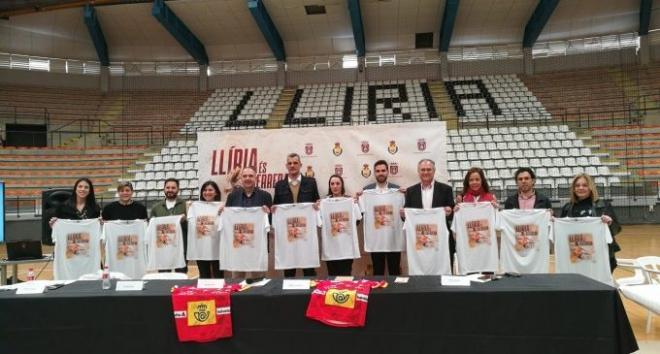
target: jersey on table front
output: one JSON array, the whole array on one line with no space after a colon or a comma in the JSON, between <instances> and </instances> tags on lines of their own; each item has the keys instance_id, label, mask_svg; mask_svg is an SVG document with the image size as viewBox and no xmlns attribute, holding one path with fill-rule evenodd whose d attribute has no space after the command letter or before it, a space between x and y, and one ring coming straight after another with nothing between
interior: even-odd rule
<instances>
[{"instance_id":1,"label":"jersey on table front","mask_svg":"<svg viewBox=\"0 0 660 354\"><path fill-rule=\"evenodd\" d=\"M608 225L602 222L600 217L581 217L579 218L556 218L554 222L554 235L556 266L556 273L578 273L607 284L614 285L609 262L608 244L612 242L612 237Z\"/></svg>"},{"instance_id":2,"label":"jersey on table front","mask_svg":"<svg viewBox=\"0 0 660 354\"><path fill-rule=\"evenodd\" d=\"M404 195L395 189L390 189L384 192L377 191L375 188L369 190L365 190L360 198L360 206L364 214L363 228L364 228L364 242L365 251L370 252L399 252L405 250L405 242L402 231L403 223L400 217L400 210L404 205L405 199Z\"/></svg>"},{"instance_id":3,"label":"jersey on table front","mask_svg":"<svg viewBox=\"0 0 660 354\"><path fill-rule=\"evenodd\" d=\"M210 261L219 259L219 244L220 238L218 228L220 221L220 216L218 212L222 202L212 202L194 201L187 210L188 226L188 231L187 235L188 239L187 252L187 260L205 260Z\"/></svg>"},{"instance_id":4,"label":"jersey on table front","mask_svg":"<svg viewBox=\"0 0 660 354\"><path fill-rule=\"evenodd\" d=\"M182 215L175 215L173 216L154 217L150 219L147 231L148 253L147 271L181 268L185 266L184 252L181 222Z\"/></svg>"},{"instance_id":5,"label":"jersey on table front","mask_svg":"<svg viewBox=\"0 0 660 354\"><path fill-rule=\"evenodd\" d=\"M104 222L102 238L105 242L106 262L111 272L120 272L133 279L141 279L146 272L146 234L147 222L144 220L132 220L128 221L120 220L114 220Z\"/></svg>"},{"instance_id":6,"label":"jersey on table front","mask_svg":"<svg viewBox=\"0 0 660 354\"><path fill-rule=\"evenodd\" d=\"M451 274L450 258L448 244L448 240L449 234L446 223L446 214L444 208L423 209L405 208L405 212L406 220L404 224L404 228L406 241L406 254L407 256L409 275L434 275Z\"/></svg>"},{"instance_id":7,"label":"jersey on table front","mask_svg":"<svg viewBox=\"0 0 660 354\"><path fill-rule=\"evenodd\" d=\"M177 334L179 341L209 342L222 338L227 338L233 336L230 299L230 293L240 289L240 285L232 284L220 289L197 288L192 286L175 287L172 291L172 304Z\"/></svg>"},{"instance_id":8,"label":"jersey on table front","mask_svg":"<svg viewBox=\"0 0 660 354\"><path fill-rule=\"evenodd\" d=\"M315 268L320 266L317 230L317 213L313 207L313 203L300 203L298 204L281 204L277 206L273 215L273 224L275 235L275 269Z\"/></svg>"},{"instance_id":9,"label":"jersey on table front","mask_svg":"<svg viewBox=\"0 0 660 354\"><path fill-rule=\"evenodd\" d=\"M246 272L263 272L268 270L268 251L267 234L269 230L268 216L261 207L242 208L240 207L226 207L222 212L219 226L220 234L220 253L221 267L224 270Z\"/></svg>"},{"instance_id":10,"label":"jersey on table front","mask_svg":"<svg viewBox=\"0 0 660 354\"><path fill-rule=\"evenodd\" d=\"M101 257L100 242L101 227L98 219L73 220L65 219L58 219L53 228L52 239L55 244L54 269L54 280L76 280L84 274L93 273L97 273L100 268Z\"/></svg>"},{"instance_id":11,"label":"jersey on table front","mask_svg":"<svg viewBox=\"0 0 660 354\"><path fill-rule=\"evenodd\" d=\"M458 261L458 270L459 274L464 274L478 272L496 272L498 269L498 252L497 241L495 232L496 222L496 212L493 206L490 202L480 202L478 203L461 203L460 208L454 217L452 227L456 240L456 250Z\"/></svg>"},{"instance_id":12,"label":"jersey on table front","mask_svg":"<svg viewBox=\"0 0 660 354\"><path fill-rule=\"evenodd\" d=\"M365 325L369 293L371 288L387 286L385 282L381 281L362 280L356 281L337 281L323 280L318 283L314 291L312 292L306 313L307 317L335 327L364 327Z\"/></svg>"},{"instance_id":13,"label":"jersey on table front","mask_svg":"<svg viewBox=\"0 0 660 354\"><path fill-rule=\"evenodd\" d=\"M352 198L345 198L326 198L321 200L318 224L322 227L321 245L322 255L322 260L332 260L355 259L360 257L360 253L358 240L356 223L362 216L359 208Z\"/></svg>"},{"instance_id":14,"label":"jersey on table front","mask_svg":"<svg viewBox=\"0 0 660 354\"><path fill-rule=\"evenodd\" d=\"M550 214L547 209L509 209L499 212L497 229L502 231L501 238L500 255L502 272L529 273L549 273L549 232Z\"/></svg>"}]
</instances>

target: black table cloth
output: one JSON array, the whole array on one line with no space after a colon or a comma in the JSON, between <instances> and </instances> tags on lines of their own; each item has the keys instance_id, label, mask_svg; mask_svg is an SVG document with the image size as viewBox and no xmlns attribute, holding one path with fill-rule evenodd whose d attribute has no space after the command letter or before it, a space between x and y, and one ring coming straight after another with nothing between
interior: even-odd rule
<instances>
[{"instance_id":1,"label":"black table cloth","mask_svg":"<svg viewBox=\"0 0 660 354\"><path fill-rule=\"evenodd\" d=\"M0 354L41 353L93 354L166 353L278 353L286 354L359 353L525 353L593 353L602 354L635 352L637 344L617 290L582 276L569 274L545 274L503 279L486 283L474 283L469 287L440 287L440 277L411 277L407 284L398 284L388 277L389 287L371 291L365 328L334 328L306 318L305 314L311 291L284 291L281 279L275 279L263 287L255 287L231 296L234 337L209 343L178 343L173 318L170 291L173 285L196 284L193 280L164 281L151 279L140 292L120 292L102 290L100 281L76 282L45 294L20 296L11 291L0 291Z\"/></svg>"}]
</instances>

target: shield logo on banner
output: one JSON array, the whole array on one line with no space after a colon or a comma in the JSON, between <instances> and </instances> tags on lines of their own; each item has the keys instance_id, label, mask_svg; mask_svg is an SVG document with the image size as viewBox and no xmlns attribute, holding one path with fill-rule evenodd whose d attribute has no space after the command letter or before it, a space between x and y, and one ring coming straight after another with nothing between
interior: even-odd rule
<instances>
[{"instance_id":1,"label":"shield logo on banner","mask_svg":"<svg viewBox=\"0 0 660 354\"><path fill-rule=\"evenodd\" d=\"M363 169L362 167L361 175L365 178L369 178L371 175L371 171L368 164L363 164Z\"/></svg>"},{"instance_id":2,"label":"shield logo on banner","mask_svg":"<svg viewBox=\"0 0 660 354\"><path fill-rule=\"evenodd\" d=\"M305 151L306 155L312 155L313 153L313 144L311 143L306 143L305 146Z\"/></svg>"},{"instance_id":3,"label":"shield logo on banner","mask_svg":"<svg viewBox=\"0 0 660 354\"><path fill-rule=\"evenodd\" d=\"M395 141L393 140L389 142L388 151L389 153L393 155L397 153L398 151L398 146L397 146Z\"/></svg>"},{"instance_id":4,"label":"shield logo on banner","mask_svg":"<svg viewBox=\"0 0 660 354\"><path fill-rule=\"evenodd\" d=\"M337 164L336 166L335 164L335 174L341 176L342 176L343 172L343 166L341 164Z\"/></svg>"},{"instance_id":5,"label":"shield logo on banner","mask_svg":"<svg viewBox=\"0 0 660 354\"><path fill-rule=\"evenodd\" d=\"M394 162L389 165L389 170L391 175L396 175L398 173L399 169L398 163Z\"/></svg>"},{"instance_id":6,"label":"shield logo on banner","mask_svg":"<svg viewBox=\"0 0 660 354\"><path fill-rule=\"evenodd\" d=\"M340 156L342 154L343 150L339 142L337 142L334 144L333 153L335 156Z\"/></svg>"},{"instance_id":7,"label":"shield logo on banner","mask_svg":"<svg viewBox=\"0 0 660 354\"><path fill-rule=\"evenodd\" d=\"M418 151L425 151L426 147L426 143L425 139L421 138L422 139L418 139L417 144Z\"/></svg>"},{"instance_id":8,"label":"shield logo on banner","mask_svg":"<svg viewBox=\"0 0 660 354\"><path fill-rule=\"evenodd\" d=\"M369 142L367 141L362 141L361 144L361 151L366 154L367 153L368 153L370 149Z\"/></svg>"},{"instance_id":9,"label":"shield logo on banner","mask_svg":"<svg viewBox=\"0 0 660 354\"><path fill-rule=\"evenodd\" d=\"M315 173L311 165L309 167L308 165L304 174L307 177L314 177L315 175Z\"/></svg>"}]
</instances>

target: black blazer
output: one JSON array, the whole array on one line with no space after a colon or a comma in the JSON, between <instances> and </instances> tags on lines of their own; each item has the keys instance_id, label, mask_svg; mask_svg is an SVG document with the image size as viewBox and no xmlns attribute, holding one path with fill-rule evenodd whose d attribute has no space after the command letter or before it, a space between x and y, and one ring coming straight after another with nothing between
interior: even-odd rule
<instances>
[{"instance_id":1,"label":"black blazer","mask_svg":"<svg viewBox=\"0 0 660 354\"><path fill-rule=\"evenodd\" d=\"M315 178L302 176L299 190L297 203L314 202L320 199L319 194ZM288 183L288 177L286 177L276 183L274 189L274 196L273 203L274 205L281 204L287 204L294 203L293 196Z\"/></svg>"},{"instance_id":2,"label":"black blazer","mask_svg":"<svg viewBox=\"0 0 660 354\"><path fill-rule=\"evenodd\" d=\"M434 190L432 204L432 208L443 207L448 206L453 208L455 204L453 194L452 188L448 185L435 181L434 182ZM405 198L405 203L404 207L409 208L423 208L421 188L421 184L419 183L406 189Z\"/></svg>"},{"instance_id":3,"label":"black blazer","mask_svg":"<svg viewBox=\"0 0 660 354\"><path fill-rule=\"evenodd\" d=\"M551 209L552 207L551 201L547 197L542 194L536 193L536 199L534 205L534 209ZM518 198L518 194L515 194L510 196L505 200L504 209L520 209Z\"/></svg>"}]
</instances>

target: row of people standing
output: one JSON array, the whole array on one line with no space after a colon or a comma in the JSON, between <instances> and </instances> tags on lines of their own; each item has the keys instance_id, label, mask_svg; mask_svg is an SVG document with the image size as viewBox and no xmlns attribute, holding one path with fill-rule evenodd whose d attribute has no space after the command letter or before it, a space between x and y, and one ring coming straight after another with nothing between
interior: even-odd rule
<instances>
[{"instance_id":1,"label":"row of people standing","mask_svg":"<svg viewBox=\"0 0 660 354\"><path fill-rule=\"evenodd\" d=\"M398 189L405 194L405 207L424 209L444 207L449 226L457 203L468 202L490 201L497 206L497 200L491 192L483 171L479 168L471 168L465 176L463 192L454 198L451 187L434 179L436 169L434 161L425 158L418 163L418 174L420 182L404 190L388 180L388 165L386 161L377 161L374 165L375 182L364 187L364 191L371 189L378 191ZM301 162L299 154L291 153L286 158L287 177L275 183L274 200L270 194L256 186L256 172L252 167L244 168L240 173L240 187L236 187L228 194L225 207L263 207L266 212L271 212L279 204L302 203L314 203L317 208L320 197L315 179L301 175ZM56 211L56 217L51 220L51 225L57 218L70 219L85 219L101 217L105 220L122 220L147 219L146 207L132 200L133 188L130 182L123 182L118 185L119 200L107 205L101 210L96 202L93 185L89 179L82 178L75 182L71 197ZM622 230L610 205L600 198L591 177L585 174L574 177L571 187L571 200L562 207L561 217L600 216L610 227L613 236ZM514 176L518 189L517 193L508 197L504 205L504 209L551 209L550 199L534 190L535 175L532 169L524 167L517 170ZM179 185L177 179L167 179L164 184L165 199L154 206L151 211L151 217L186 215L187 203L178 197ZM401 275L401 252L370 252L374 275L385 275L385 269L391 275ZM209 278L224 277L218 259L196 259L200 277ZM206 181L200 189L200 200L209 202L221 200L221 193L216 182ZM346 195L343 179L335 174L328 181L328 197L341 197ZM327 263L331 275L350 274L353 259L331 261ZM614 253L621 249L615 241L610 246L610 262L612 271L616 266ZM187 247L187 220L184 216L181 221L184 241L184 255ZM316 276L315 268L307 268L302 270L304 276ZM454 237L449 237L450 254L454 254L456 247ZM283 272L286 277L294 277L297 269L288 269ZM187 274L187 266L175 270Z\"/></svg>"}]
</instances>

